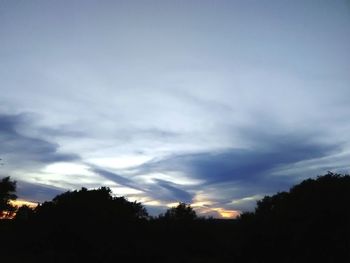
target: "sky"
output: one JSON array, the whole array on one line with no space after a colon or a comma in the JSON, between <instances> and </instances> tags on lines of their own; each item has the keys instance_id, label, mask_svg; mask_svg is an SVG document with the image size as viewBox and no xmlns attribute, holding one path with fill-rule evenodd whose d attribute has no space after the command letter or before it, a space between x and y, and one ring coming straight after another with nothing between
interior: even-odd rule
<instances>
[{"instance_id":1,"label":"sky","mask_svg":"<svg viewBox=\"0 0 350 263\"><path fill-rule=\"evenodd\" d=\"M0 156L1 160L0 177L10 176L17 181L17 192L20 199L37 202L49 201L57 194L82 187L95 188L102 186L109 186L115 195L142 202L151 214L157 215L178 202L191 203L199 215L219 217L235 217L239 212L253 210L257 201L264 196L287 190L304 179L324 174L328 171L348 173L350 168L350 2L345 0L249 1L192 1L48 1L0 0Z\"/></svg>"}]
</instances>

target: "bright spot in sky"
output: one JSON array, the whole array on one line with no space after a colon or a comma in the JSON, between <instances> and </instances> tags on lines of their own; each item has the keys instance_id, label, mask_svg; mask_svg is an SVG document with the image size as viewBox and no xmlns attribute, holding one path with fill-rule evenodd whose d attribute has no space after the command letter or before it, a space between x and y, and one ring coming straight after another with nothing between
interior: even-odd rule
<instances>
[{"instance_id":1,"label":"bright spot in sky","mask_svg":"<svg viewBox=\"0 0 350 263\"><path fill-rule=\"evenodd\" d=\"M178 202L174 202L166 204L167 207L170 208L175 207L180 203Z\"/></svg>"},{"instance_id":2,"label":"bright spot in sky","mask_svg":"<svg viewBox=\"0 0 350 263\"><path fill-rule=\"evenodd\" d=\"M234 210L226 210L222 208L217 208L213 210L217 211L223 218L236 218L240 213L238 211Z\"/></svg>"},{"instance_id":3,"label":"bright spot in sky","mask_svg":"<svg viewBox=\"0 0 350 263\"><path fill-rule=\"evenodd\" d=\"M88 160L91 163L102 167L114 169L124 169L133 167L141 165L151 160L153 158L148 156L142 155L124 155L126 156L110 157L96 158L92 158Z\"/></svg>"},{"instance_id":4,"label":"bright spot in sky","mask_svg":"<svg viewBox=\"0 0 350 263\"><path fill-rule=\"evenodd\" d=\"M114 194L116 194L118 196L123 196L128 195L139 194L143 192L141 191L133 188L125 187L110 187L110 188ZM132 197L129 198L132 199ZM133 200L136 201L136 200L137 199Z\"/></svg>"},{"instance_id":5,"label":"bright spot in sky","mask_svg":"<svg viewBox=\"0 0 350 263\"><path fill-rule=\"evenodd\" d=\"M143 204L150 206L162 206L162 203L158 200L151 200L149 201L143 202Z\"/></svg>"},{"instance_id":6,"label":"bright spot in sky","mask_svg":"<svg viewBox=\"0 0 350 263\"><path fill-rule=\"evenodd\" d=\"M11 199L10 203L13 205L17 206L18 207L22 207L20 206L26 205L32 208L34 208L39 204L37 203L25 200L16 200L12 201Z\"/></svg>"},{"instance_id":7,"label":"bright spot in sky","mask_svg":"<svg viewBox=\"0 0 350 263\"><path fill-rule=\"evenodd\" d=\"M60 162L62 163L57 163L51 164L45 167L43 171L43 172L55 174L65 174L76 175L78 174L83 175L90 174L92 173L88 171L88 167L84 165L80 164L70 163Z\"/></svg>"}]
</instances>

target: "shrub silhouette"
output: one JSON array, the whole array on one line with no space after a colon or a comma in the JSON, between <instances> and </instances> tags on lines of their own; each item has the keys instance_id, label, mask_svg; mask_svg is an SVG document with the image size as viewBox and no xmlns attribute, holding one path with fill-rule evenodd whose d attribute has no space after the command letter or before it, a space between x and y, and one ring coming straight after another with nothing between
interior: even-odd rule
<instances>
[{"instance_id":1,"label":"shrub silhouette","mask_svg":"<svg viewBox=\"0 0 350 263\"><path fill-rule=\"evenodd\" d=\"M350 244L350 176L337 174L329 172L328 174L319 177L315 179L308 179L293 187L287 192L281 192L271 196L267 196L257 202L257 206L254 213L243 214L239 220L242 227L245 226L246 234L250 233L250 237L244 237L246 243L250 242L250 247L254 241L258 252L260 260L264 259L271 262L280 260L283 261L287 258L292 259L296 262L312 261L327 262L339 262L345 258L349 258ZM246 230L250 228L254 231Z\"/></svg>"},{"instance_id":2,"label":"shrub silhouette","mask_svg":"<svg viewBox=\"0 0 350 263\"><path fill-rule=\"evenodd\" d=\"M16 209L16 207L12 205L11 205L10 201L12 200L16 200L17 196L15 195L16 189L16 181L12 181L11 182L10 177L4 177L0 182L0 218L7 218L11 217L14 213Z\"/></svg>"},{"instance_id":3,"label":"shrub silhouette","mask_svg":"<svg viewBox=\"0 0 350 263\"><path fill-rule=\"evenodd\" d=\"M130 221L148 218L148 214L145 208L140 203L134 202L130 202L123 197L112 197L111 190L107 187L100 187L102 188L90 190L83 188L80 190L66 192L57 196L51 202L45 202L37 207L35 210L36 217L40 218L56 220L60 220L64 222L71 222L83 220L107 221L114 220L119 220Z\"/></svg>"},{"instance_id":4,"label":"shrub silhouette","mask_svg":"<svg viewBox=\"0 0 350 263\"><path fill-rule=\"evenodd\" d=\"M180 202L176 207L173 207L167 210L165 214L162 216L165 220L180 221L191 221L197 218L196 212L193 209L189 204L184 203Z\"/></svg>"},{"instance_id":5,"label":"shrub silhouette","mask_svg":"<svg viewBox=\"0 0 350 263\"><path fill-rule=\"evenodd\" d=\"M23 205L17 209L15 217L15 220L22 221L26 221L32 219L34 215L34 209L30 207L27 205Z\"/></svg>"},{"instance_id":6,"label":"shrub silhouette","mask_svg":"<svg viewBox=\"0 0 350 263\"><path fill-rule=\"evenodd\" d=\"M326 263L337 262L350 262L350 176L329 173L314 179L308 179L293 187L288 191L265 197L257 203L255 211L244 213L237 220L198 219L195 212L189 204L181 203L167 210L165 214L152 220L143 220L148 218L147 212L140 203L127 201L124 197L113 197L109 188L103 187L94 190L82 189L61 194L37 207L34 212L28 207L20 207L14 220L1 220L0 225L0 233L4 238L0 239L0 246L4 252L1 259L5 262L75 262L79 261L110 262L236 262L268 262L297 263L310 262Z\"/></svg>"}]
</instances>

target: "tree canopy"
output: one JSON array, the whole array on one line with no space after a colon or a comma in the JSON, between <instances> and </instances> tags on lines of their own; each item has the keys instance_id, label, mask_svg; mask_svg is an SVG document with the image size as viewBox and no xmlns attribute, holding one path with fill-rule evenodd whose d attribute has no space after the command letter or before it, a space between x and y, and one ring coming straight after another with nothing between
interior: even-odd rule
<instances>
[{"instance_id":1,"label":"tree canopy","mask_svg":"<svg viewBox=\"0 0 350 263\"><path fill-rule=\"evenodd\" d=\"M9 177L4 177L0 182L0 218L6 218L11 217L14 213L16 209L16 207L9 202L12 200L16 200L17 198L16 193L15 195L16 189L16 181L12 181Z\"/></svg>"},{"instance_id":2,"label":"tree canopy","mask_svg":"<svg viewBox=\"0 0 350 263\"><path fill-rule=\"evenodd\" d=\"M266 196L258 202L254 213L245 213L239 218L240 228L242 232L242 246L254 246L259 249L259 256L247 255L252 257L247 261L261 260L261 262L282 261L293 258L293 262L321 262L326 257L330 260L326 262L339 262L348 255L350 227L350 176L333 173L329 172L327 175L320 176L315 179L308 179L292 187L289 191L281 192L271 196ZM271 249L274 249L275 253L270 253ZM290 251L294 251L292 255Z\"/></svg>"},{"instance_id":3,"label":"tree canopy","mask_svg":"<svg viewBox=\"0 0 350 263\"><path fill-rule=\"evenodd\" d=\"M190 205L182 202L181 202L175 207L169 208L164 215L163 218L167 220L182 221L190 221L196 219L197 217L196 213Z\"/></svg>"},{"instance_id":4,"label":"tree canopy","mask_svg":"<svg viewBox=\"0 0 350 263\"><path fill-rule=\"evenodd\" d=\"M81 188L81 190L69 191L55 197L52 201L43 203L36 208L36 216L44 218L50 218L56 220L71 221L84 219L85 220L136 220L148 218L148 213L141 203L129 201L123 197L113 197L110 188L106 187L101 187L101 188L89 190L85 188Z\"/></svg>"},{"instance_id":5,"label":"tree canopy","mask_svg":"<svg viewBox=\"0 0 350 263\"><path fill-rule=\"evenodd\" d=\"M265 197L257 203L255 211L242 214L239 219L230 220L210 219L193 220L198 217L190 204L182 203L168 209L165 214L153 220L141 220L149 217L146 210L140 203L128 201L125 197L114 197L108 187L89 190L85 188L60 194L51 201L42 204L33 210L29 207L23 206L17 210L15 220L0 220L0 246L6 253L2 253L2 260L7 262L74 262L81 261L112 262L117 259L122 262L243 262L317 262L321 263L340 262L350 262L350 245L349 240L350 232L350 176L331 173L313 179L308 179L294 186L290 190ZM2 180L2 185L9 185L11 179ZM8 196L14 195L14 191L7 190Z\"/></svg>"}]
</instances>

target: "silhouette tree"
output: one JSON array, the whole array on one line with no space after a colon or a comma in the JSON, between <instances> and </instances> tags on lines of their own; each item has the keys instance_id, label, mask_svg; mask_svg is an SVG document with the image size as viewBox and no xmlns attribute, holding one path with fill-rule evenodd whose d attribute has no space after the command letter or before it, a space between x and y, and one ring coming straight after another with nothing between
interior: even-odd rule
<instances>
[{"instance_id":1,"label":"silhouette tree","mask_svg":"<svg viewBox=\"0 0 350 263\"><path fill-rule=\"evenodd\" d=\"M22 206L18 208L15 216L15 220L24 221L26 221L33 218L34 214L34 209L30 207L27 205L22 205Z\"/></svg>"},{"instance_id":2,"label":"silhouette tree","mask_svg":"<svg viewBox=\"0 0 350 263\"><path fill-rule=\"evenodd\" d=\"M16 200L17 196L15 195L16 189L16 181L12 181L11 182L10 177L4 177L0 182L0 218L7 218L11 217L14 213L16 209L16 207L11 204L10 201L12 200Z\"/></svg>"},{"instance_id":3,"label":"silhouette tree","mask_svg":"<svg viewBox=\"0 0 350 263\"><path fill-rule=\"evenodd\" d=\"M118 261L155 262L284 262L316 262L320 263L341 262L350 262L350 176L329 173L324 176L306 180L287 191L268 196L257 202L257 206L254 212L244 213L236 220L207 219L198 220L195 212L189 204L181 203L167 210L165 214L154 220L139 220L147 217L147 212L140 203L130 202L123 197L114 197L108 187L91 190L85 188L75 191L70 191L56 196L51 202L46 202L35 209L34 213L26 206L19 208L14 221L0 220L0 237L0 248L5 251L1 259L5 262L66 262L85 261L108 262ZM180 245L182 249L174 251Z\"/></svg>"},{"instance_id":4,"label":"silhouette tree","mask_svg":"<svg viewBox=\"0 0 350 263\"><path fill-rule=\"evenodd\" d=\"M181 202L175 207L173 207L167 210L165 214L162 216L161 217L167 220L182 221L191 221L197 218L196 212L193 209L190 205L182 202Z\"/></svg>"},{"instance_id":5,"label":"silhouette tree","mask_svg":"<svg viewBox=\"0 0 350 263\"><path fill-rule=\"evenodd\" d=\"M100 187L102 188L90 190L83 188L78 191L69 191L59 195L49 202L45 202L37 207L35 210L36 216L44 218L50 218L54 220L69 221L71 222L85 220L96 220L100 221L107 220L123 220L130 221L148 218L148 214L145 208L140 203L134 202L130 202L123 197L113 197L110 188L106 187Z\"/></svg>"},{"instance_id":6,"label":"silhouette tree","mask_svg":"<svg viewBox=\"0 0 350 263\"><path fill-rule=\"evenodd\" d=\"M255 247L258 252L259 258L250 259L247 261L276 262L282 262L290 260L297 262L315 261L322 262L336 262L341 261L345 258L350 258L350 244L349 240L350 232L350 176L328 172L326 175L317 177L316 179L308 179L293 187L287 192L281 192L271 196L267 196L257 202L257 206L254 213L246 214L239 219L241 228L252 232L245 232L246 246ZM289 253L294 250L293 254Z\"/></svg>"}]
</instances>

